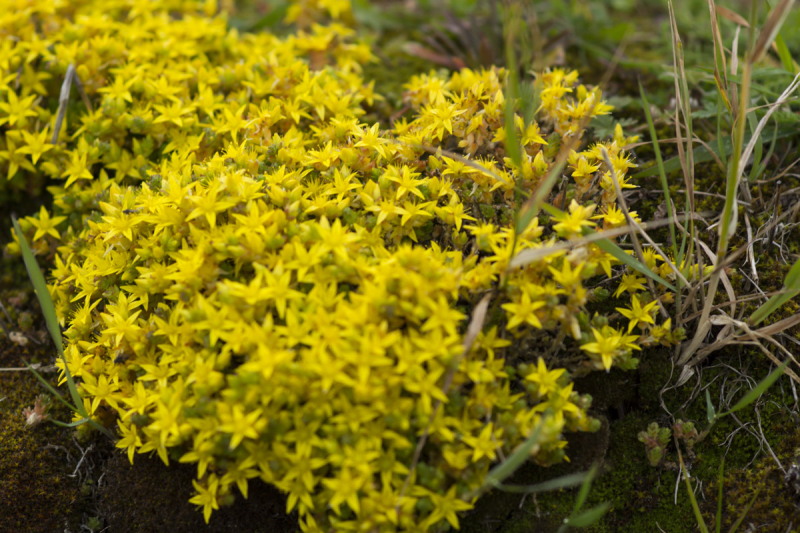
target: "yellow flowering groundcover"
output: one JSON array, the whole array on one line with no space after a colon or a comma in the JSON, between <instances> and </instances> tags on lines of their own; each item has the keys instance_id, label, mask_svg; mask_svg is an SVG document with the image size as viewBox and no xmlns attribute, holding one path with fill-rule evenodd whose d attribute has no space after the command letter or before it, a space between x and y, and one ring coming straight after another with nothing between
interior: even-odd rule
<instances>
[{"instance_id":1,"label":"yellow flowering groundcover","mask_svg":"<svg viewBox=\"0 0 800 533\"><path fill-rule=\"evenodd\" d=\"M287 493L287 511L296 510L304 531L435 531L447 523L458 527L458 512L471 508L490 468L540 427L530 459L544 466L565 459L565 431L593 431L600 425L586 414L592 398L574 392L569 373L538 349L564 340L573 373L634 367L640 346L674 343L681 335L655 320L658 303L637 274L628 270L614 296L620 311L609 316L592 313L591 303L609 293L596 282L614 276L615 259L592 243L553 253L522 267L509 267L515 254L581 235L584 228L611 229L624 224L611 175L600 152L604 147L623 188L632 160L622 147L630 142L618 126L614 138L568 154L568 175L572 180L564 214L549 220L535 218L517 234L513 217L520 204L515 187L534 191L572 140L581 138L588 118L611 112L598 89L579 85L576 71L552 70L536 77L541 103L534 122L513 121L524 152L521 166L506 156L504 69L421 74L408 81L406 97L414 115L391 123L364 123L361 119L379 98L361 67L376 58L350 27L334 21L349 11L347 2L299 2L288 13L303 28L282 39L267 33L239 34L214 14L216 2L119 0L1 0L0 9L0 173L11 179L48 178L54 206L20 222L38 256L51 262L51 290L64 331L67 365L79 382L88 412L120 434L118 445L133 462L138 452L197 465L196 502L208 519L258 478ZM489 313L474 343L465 343L465 331L475 305L489 293ZM62 80L71 64L76 74L63 123L53 139ZM647 253L648 266L668 277L655 254ZM324 26L311 23L323 16L335 19Z\"/></svg>"}]
</instances>

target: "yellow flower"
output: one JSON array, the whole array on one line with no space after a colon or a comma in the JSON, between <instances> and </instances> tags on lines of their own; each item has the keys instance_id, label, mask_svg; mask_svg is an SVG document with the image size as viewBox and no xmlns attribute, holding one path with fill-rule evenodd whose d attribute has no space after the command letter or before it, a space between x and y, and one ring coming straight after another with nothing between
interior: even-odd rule
<instances>
[{"instance_id":1,"label":"yellow flower","mask_svg":"<svg viewBox=\"0 0 800 533\"><path fill-rule=\"evenodd\" d=\"M337 515L341 515L340 506L342 503L346 503L357 516L361 510L358 495L359 491L366 481L358 475L354 477L350 469L342 469L337 478L325 478L321 480L323 485L332 491L332 495L327 504L334 510Z\"/></svg>"},{"instance_id":2,"label":"yellow flower","mask_svg":"<svg viewBox=\"0 0 800 533\"><path fill-rule=\"evenodd\" d=\"M645 323L654 324L654 320L652 316L652 312L658 303L656 299L642 307L638 299L634 294L631 299L632 304L630 308L616 308L617 311L630 320L628 328L629 333L638 324L643 324Z\"/></svg>"},{"instance_id":3,"label":"yellow flower","mask_svg":"<svg viewBox=\"0 0 800 533\"><path fill-rule=\"evenodd\" d=\"M484 456L493 461L496 457L496 450L502 447L504 443L500 438L503 432L502 428L493 431L493 424L491 423L485 426L477 437L470 435L466 435L461 439L473 449L472 462L476 462Z\"/></svg>"},{"instance_id":4,"label":"yellow flower","mask_svg":"<svg viewBox=\"0 0 800 533\"><path fill-rule=\"evenodd\" d=\"M520 299L518 303L511 303L502 305L501 307L512 314L507 326L510 330L516 328L525 323L537 328L541 329L542 325L539 319L535 313L536 310L545 306L545 302L540 301L532 302L529 294L523 291Z\"/></svg>"},{"instance_id":5,"label":"yellow flower","mask_svg":"<svg viewBox=\"0 0 800 533\"><path fill-rule=\"evenodd\" d=\"M115 397L115 393L120 388L114 383L109 381L105 374L96 379L92 374L86 373L82 377L83 381L82 388L92 396L91 411L92 415L96 411L102 401L106 401L110 406L116 409L119 406Z\"/></svg>"},{"instance_id":6,"label":"yellow flower","mask_svg":"<svg viewBox=\"0 0 800 533\"><path fill-rule=\"evenodd\" d=\"M618 297L625 292L629 292L634 295L639 290L645 290L646 288L643 283L646 279L638 277L636 274L624 274L621 282L614 294L615 297Z\"/></svg>"},{"instance_id":7,"label":"yellow flower","mask_svg":"<svg viewBox=\"0 0 800 533\"><path fill-rule=\"evenodd\" d=\"M454 485L443 495L429 492L428 497L433 501L434 509L427 520L427 524L431 526L444 519L454 528L459 529L459 523L456 512L463 511L473 508L471 504L457 497L456 492L456 486Z\"/></svg>"},{"instance_id":8,"label":"yellow flower","mask_svg":"<svg viewBox=\"0 0 800 533\"><path fill-rule=\"evenodd\" d=\"M538 387L538 392L540 396L545 396L552 392L559 390L558 380L564 375L566 369L556 369L549 372L543 359L539 357L536 370L526 376L526 380L536 383Z\"/></svg>"},{"instance_id":9,"label":"yellow flower","mask_svg":"<svg viewBox=\"0 0 800 533\"><path fill-rule=\"evenodd\" d=\"M579 204L573 199L570 204L569 208L569 212L553 217L558 222L552 227L558 234L564 237L570 237L576 234L581 234L584 227L590 227L595 224L589 220L596 206L592 205L585 207Z\"/></svg>"},{"instance_id":10,"label":"yellow flower","mask_svg":"<svg viewBox=\"0 0 800 533\"><path fill-rule=\"evenodd\" d=\"M607 326L600 331L592 327L592 331L595 341L581 345L581 349L597 356L601 359L602 365L605 370L609 371L612 365L614 357L618 355L618 351L625 346L623 335L618 331Z\"/></svg>"},{"instance_id":11,"label":"yellow flower","mask_svg":"<svg viewBox=\"0 0 800 533\"><path fill-rule=\"evenodd\" d=\"M46 235L49 235L57 239L61 237L55 227L67 218L63 216L50 217L44 206L41 206L38 219L30 218L29 221L36 229L33 239L35 241Z\"/></svg>"},{"instance_id":12,"label":"yellow flower","mask_svg":"<svg viewBox=\"0 0 800 533\"><path fill-rule=\"evenodd\" d=\"M213 510L219 509L217 494L219 487L219 480L215 474L211 474L205 486L192 479L193 485L198 494L194 496L189 500L190 502L203 507L203 514L205 522L208 523Z\"/></svg>"},{"instance_id":13,"label":"yellow flower","mask_svg":"<svg viewBox=\"0 0 800 533\"><path fill-rule=\"evenodd\" d=\"M236 404L229 408L225 403L220 404L220 422L219 431L231 434L231 439L229 447L233 451L245 438L258 439L260 430L266 425L267 421L261 418L262 413L262 409L257 409L245 414L241 406Z\"/></svg>"}]
</instances>

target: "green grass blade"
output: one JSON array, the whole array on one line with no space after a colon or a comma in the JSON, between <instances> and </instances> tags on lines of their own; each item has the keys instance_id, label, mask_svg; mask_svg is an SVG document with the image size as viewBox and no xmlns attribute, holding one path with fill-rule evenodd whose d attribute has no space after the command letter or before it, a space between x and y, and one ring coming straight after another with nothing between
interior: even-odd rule
<instances>
[{"instance_id":1,"label":"green grass blade","mask_svg":"<svg viewBox=\"0 0 800 533\"><path fill-rule=\"evenodd\" d=\"M34 369L31 365L26 362L26 366L35 376L46 389L58 400L62 403L69 409L74 412L77 412L77 408L65 400L62 395L45 380L43 376Z\"/></svg>"},{"instance_id":2,"label":"green grass blade","mask_svg":"<svg viewBox=\"0 0 800 533\"><path fill-rule=\"evenodd\" d=\"M587 475L581 486L574 506L572 515L575 515L583 505L588 497L591 487L591 485L597 472L597 466L595 463L587 474Z\"/></svg>"},{"instance_id":3,"label":"green grass blade","mask_svg":"<svg viewBox=\"0 0 800 533\"><path fill-rule=\"evenodd\" d=\"M758 486L755 493L753 497L745 507L740 515L729 531L729 533L735 533L738 529L746 517L757 498L761 490L761 486Z\"/></svg>"},{"instance_id":4,"label":"green grass blade","mask_svg":"<svg viewBox=\"0 0 800 533\"><path fill-rule=\"evenodd\" d=\"M724 106L722 98L718 94L717 101L717 150L716 154L721 154L725 152L725 147L723 142L724 136L722 132L722 126L723 108Z\"/></svg>"},{"instance_id":5,"label":"green grass blade","mask_svg":"<svg viewBox=\"0 0 800 533\"><path fill-rule=\"evenodd\" d=\"M55 420L49 420L53 423L61 427L70 428L76 427L87 423L94 428L109 437L112 441L116 441L117 439L109 430L92 419L90 418L82 418L82 419L68 423L63 422Z\"/></svg>"},{"instance_id":6,"label":"green grass blade","mask_svg":"<svg viewBox=\"0 0 800 533\"><path fill-rule=\"evenodd\" d=\"M587 499L591 489L591 484L597 473L598 467L595 463L590 470L586 474L576 499L572 512L568 518L564 520L564 524L558 529L559 533L566 531L570 527L587 527L596 523L606 514L611 505L611 502L605 502L584 512L579 511Z\"/></svg>"},{"instance_id":7,"label":"green grass blade","mask_svg":"<svg viewBox=\"0 0 800 533\"><path fill-rule=\"evenodd\" d=\"M258 20L247 29L248 32L254 32L273 27L281 23L287 13L289 5L285 2L280 2L278 3L272 2L268 13Z\"/></svg>"},{"instance_id":8,"label":"green grass blade","mask_svg":"<svg viewBox=\"0 0 800 533\"><path fill-rule=\"evenodd\" d=\"M530 456L531 449L537 444L539 436L546 420L544 416L539 423L532 431L529 437L504 461L492 469L487 475L481 488L481 490L489 489L497 487L501 482L515 472Z\"/></svg>"},{"instance_id":9,"label":"green grass blade","mask_svg":"<svg viewBox=\"0 0 800 533\"><path fill-rule=\"evenodd\" d=\"M800 294L800 259L791 268L784 281L783 289L781 294L776 294L758 308L751 316L749 321L751 325L757 325L768 317L772 313L798 294Z\"/></svg>"},{"instance_id":10,"label":"green grass blade","mask_svg":"<svg viewBox=\"0 0 800 533\"><path fill-rule=\"evenodd\" d=\"M611 506L611 502L605 502L586 511L573 516L569 518L566 524L569 527L576 527L581 528L590 526L596 524L607 512Z\"/></svg>"},{"instance_id":11,"label":"green grass blade","mask_svg":"<svg viewBox=\"0 0 800 533\"><path fill-rule=\"evenodd\" d=\"M91 419L83 418L83 419L76 421L68 423L63 422L56 420L49 420L54 424L61 427L70 428L75 427L91 422Z\"/></svg>"},{"instance_id":12,"label":"green grass blade","mask_svg":"<svg viewBox=\"0 0 800 533\"><path fill-rule=\"evenodd\" d=\"M639 85L641 98L644 111L650 134L655 155L668 215L671 217L673 211L669 188L658 139L651 114L649 104L643 87L640 80ZM674 223L670 218L670 233L672 242L674 258L678 257L677 243Z\"/></svg>"},{"instance_id":13,"label":"green grass blade","mask_svg":"<svg viewBox=\"0 0 800 533\"><path fill-rule=\"evenodd\" d=\"M772 139L770 143L770 147L766 155L763 159L761 164L758 169L755 180L757 179L765 172L767 165L773 154L777 143L776 134L777 136L777 129L778 125L776 120L775 127L773 131Z\"/></svg>"},{"instance_id":14,"label":"green grass blade","mask_svg":"<svg viewBox=\"0 0 800 533\"><path fill-rule=\"evenodd\" d=\"M720 416L726 416L736 412L748 406L758 398L782 375L790 360L788 359L760 382L757 386L752 389L728 411Z\"/></svg>"},{"instance_id":15,"label":"green grass blade","mask_svg":"<svg viewBox=\"0 0 800 533\"><path fill-rule=\"evenodd\" d=\"M22 253L24 262L38 300L39 300L49 333L59 353L63 353L62 338L58 321L54 306L43 275L15 217L11 217Z\"/></svg>"},{"instance_id":16,"label":"green grass blade","mask_svg":"<svg viewBox=\"0 0 800 533\"><path fill-rule=\"evenodd\" d=\"M547 175L537 188L533 197L524 204L517 218L516 231L518 234L523 232L528 226L534 217L538 214L540 207L546 210L544 202L545 198L551 190L556 180L561 174L567 163L567 157L560 157L550 169ZM559 209L557 213L562 213Z\"/></svg>"},{"instance_id":17,"label":"green grass blade","mask_svg":"<svg viewBox=\"0 0 800 533\"><path fill-rule=\"evenodd\" d=\"M748 180L750 183L754 182L757 178L758 171L761 166L763 151L763 141L761 135L757 139L753 157L754 158ZM756 117L755 112L751 112L748 116L748 120L751 131L751 137L755 134L758 121Z\"/></svg>"},{"instance_id":18,"label":"green grass blade","mask_svg":"<svg viewBox=\"0 0 800 533\"><path fill-rule=\"evenodd\" d=\"M678 292L675 287L629 254L628 254L617 245L608 239L599 239L593 242L600 248L614 257L622 263L643 274L673 291ZM563 215L562 211L547 203L543 203L541 208L553 216ZM585 228L583 234L584 236L595 235L594 231Z\"/></svg>"},{"instance_id":19,"label":"green grass blade","mask_svg":"<svg viewBox=\"0 0 800 533\"><path fill-rule=\"evenodd\" d=\"M539 493L573 487L582 484L589 474L588 472L583 472L563 476L544 482L532 485L508 485L498 484L496 488L505 492L518 493Z\"/></svg>"},{"instance_id":20,"label":"green grass blade","mask_svg":"<svg viewBox=\"0 0 800 533\"><path fill-rule=\"evenodd\" d=\"M26 365L29 369L37 378L46 389L57 399L73 412L79 413L82 417L80 420L69 423L65 423L57 420L51 419L49 421L59 426L71 428L87 423L113 440L117 439L109 430L90 418L85 408L81 402L79 409L72 405L64 399L62 395L55 390L30 364L26 363Z\"/></svg>"},{"instance_id":21,"label":"green grass blade","mask_svg":"<svg viewBox=\"0 0 800 533\"><path fill-rule=\"evenodd\" d=\"M710 424L714 423L717 417L716 411L714 406L712 403L708 389L706 391L707 415L707 419Z\"/></svg>"},{"instance_id":22,"label":"green grass blade","mask_svg":"<svg viewBox=\"0 0 800 533\"><path fill-rule=\"evenodd\" d=\"M522 162L521 147L516 133L515 114L515 108L519 94L519 85L516 56L514 45L519 17L514 16L518 6L513 6L506 27L505 51L507 67L507 74L505 96L505 145L507 155L516 166L521 169Z\"/></svg>"},{"instance_id":23,"label":"green grass blade","mask_svg":"<svg viewBox=\"0 0 800 533\"><path fill-rule=\"evenodd\" d=\"M687 491L694 514L699 528L702 533L709 533L701 513L691 486L684 462L683 461L680 450L678 450L679 461L682 469L684 482L687 488Z\"/></svg>"},{"instance_id":24,"label":"green grass blade","mask_svg":"<svg viewBox=\"0 0 800 533\"><path fill-rule=\"evenodd\" d=\"M797 73L793 59L780 30L779 30L775 37L775 44L779 58L784 69L793 74ZM768 14L772 8L770 2L766 2Z\"/></svg>"},{"instance_id":25,"label":"green grass blade","mask_svg":"<svg viewBox=\"0 0 800 533\"><path fill-rule=\"evenodd\" d=\"M678 291L673 285L651 270L647 266L628 254L612 241L606 239L596 241L595 244L604 251L608 253L624 264L654 280L674 292Z\"/></svg>"},{"instance_id":26,"label":"green grass blade","mask_svg":"<svg viewBox=\"0 0 800 533\"><path fill-rule=\"evenodd\" d=\"M724 463L724 456L720 463L719 473L718 480L718 499L717 512L715 522L715 529L716 533L721 533L722 520L723 494Z\"/></svg>"},{"instance_id":27,"label":"green grass blade","mask_svg":"<svg viewBox=\"0 0 800 533\"><path fill-rule=\"evenodd\" d=\"M699 163L711 161L715 158L705 146L699 146L693 149L693 155L695 163ZM725 136L722 140L722 153L719 147L712 147L712 151L721 159L730 155L733 149L730 136ZM663 166L667 174L681 169L679 157L676 156L665 161ZM779 128L776 138L780 139L797 135L797 128L787 125ZM656 165L642 170L630 177L635 178L640 178L658 175L659 169ZM744 145L746 145L750 139L746 137Z\"/></svg>"},{"instance_id":28,"label":"green grass blade","mask_svg":"<svg viewBox=\"0 0 800 533\"><path fill-rule=\"evenodd\" d=\"M19 243L25 265L47 324L48 330L63 362L69 390L77 412L85 418L90 418L85 408L64 356L61 333L55 309L43 275L28 244L16 218L12 216L12 220Z\"/></svg>"},{"instance_id":29,"label":"green grass blade","mask_svg":"<svg viewBox=\"0 0 800 533\"><path fill-rule=\"evenodd\" d=\"M796 74L795 64L790 52L782 35L779 33L776 38L775 43L779 57L784 68L789 72L793 74Z\"/></svg>"}]
</instances>

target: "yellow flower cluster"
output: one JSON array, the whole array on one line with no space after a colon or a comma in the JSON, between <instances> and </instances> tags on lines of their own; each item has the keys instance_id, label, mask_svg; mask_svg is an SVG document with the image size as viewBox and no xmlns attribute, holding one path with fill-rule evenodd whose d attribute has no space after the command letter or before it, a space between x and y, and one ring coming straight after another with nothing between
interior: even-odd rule
<instances>
[{"instance_id":1,"label":"yellow flower cluster","mask_svg":"<svg viewBox=\"0 0 800 533\"><path fill-rule=\"evenodd\" d=\"M620 294L630 293L627 330L611 327L607 316L589 317L587 305L603 292L583 285L593 276L611 276L612 257L590 243L514 269L508 267L515 253L578 235L600 215L611 228L619 225L613 184L599 149L605 147L621 184L631 163L621 146L629 142L618 128L615 138L568 157L574 183L567 212L544 225L536 217L519 235L514 231L515 184L533 191L541 182L568 141L581 136L588 117L610 112L599 91L577 84L577 73L557 70L538 76L541 105L534 123L515 120L525 157L520 169L505 154L503 70L415 76L406 88L414 116L385 128L358 120L378 97L359 73L372 52L344 25L312 26L283 39L268 34L242 35L227 29L224 18L204 16L205 5L191 1L91 0L61 4L39 0L0 0L0 167L9 177L43 175L53 180L54 209L20 221L37 254L54 259L51 290L64 328L67 365L80 384L87 409L99 420L115 420L131 462L137 452L198 464L195 502L208 520L213 510L231 503L236 489L246 498L249 479L259 478L288 493L288 511L297 510L304 531L433 531L473 504L470 498L497 459L508 456L536 427L541 428L531 459L547 465L565 458L563 432L593 430L598 424L585 414L591 400L574 392L565 368L549 369L537 346L570 337L566 349L585 356L581 369L631 368L639 345L674 340L669 324L655 325L655 302L635 274L625 276ZM72 64L87 101L73 95L58 139L52 139L61 80ZM483 328L471 344L463 336L472 310L486 293L493 299ZM336 17L342 2L318 0L289 13L299 18L312 5ZM416 465L412 459L421 436L428 435ZM594 197L604 214L595 215Z\"/></svg>"}]
</instances>

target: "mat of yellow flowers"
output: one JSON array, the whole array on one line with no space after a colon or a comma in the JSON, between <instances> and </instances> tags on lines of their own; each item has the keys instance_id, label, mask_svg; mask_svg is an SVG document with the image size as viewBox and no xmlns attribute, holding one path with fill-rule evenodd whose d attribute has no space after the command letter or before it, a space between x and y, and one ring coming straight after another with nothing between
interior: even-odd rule
<instances>
[{"instance_id":1,"label":"mat of yellow flowers","mask_svg":"<svg viewBox=\"0 0 800 533\"><path fill-rule=\"evenodd\" d=\"M541 356L556 336L582 361L572 371L635 367L634 351L650 344L676 342L669 323L657 325L655 297L632 271L619 284L619 314L589 318L597 280L613 276L614 259L591 243L510 271L508 264L515 253L579 235L586 227L616 228L624 223L600 148L605 147L623 188L632 160L621 148L631 141L618 126L614 137L569 154L570 201L564 215L546 223L535 218L520 235L514 232L515 184L532 191L546 175L566 141L582 136L585 118L610 112L599 91L579 84L576 72L553 70L537 77L542 103L532 124L514 119L525 154L520 167L504 156L504 70L419 74L408 82L405 96L414 116L385 127L360 120L379 98L361 66L375 57L348 27L334 20L350 11L346 0L303 0L288 11L300 28L283 39L267 33L239 34L213 13L217 2L118 0L67 2L0 0L0 173L13 180L50 179L54 206L20 222L40 258L52 258L51 289L65 333L66 361L80 385L87 409L99 420L114 412L120 447L132 461L139 452L198 465L193 499L207 519L257 478L287 493L287 511L297 510L303 531L433 531L473 505L467 495L482 484L489 469L541 425L531 459L544 466L566 458L564 432L595 430L599 424L586 414L591 400L573 391L569 372ZM465 354L463 333L473 306L490 290L494 303L481 333ZM68 101L65 120L53 140L61 83L70 64L91 108L74 91ZM670 271L649 253L648 265L668 277ZM416 444L428 432L418 465L412 463Z\"/></svg>"}]
</instances>

